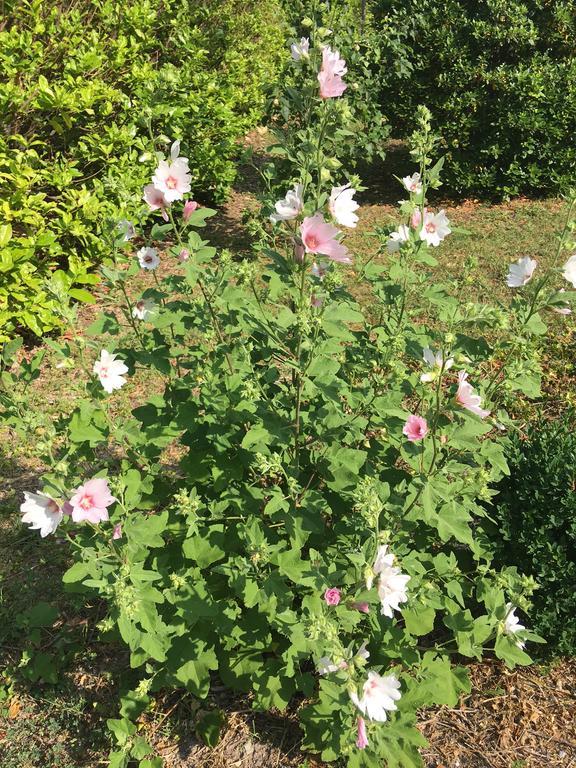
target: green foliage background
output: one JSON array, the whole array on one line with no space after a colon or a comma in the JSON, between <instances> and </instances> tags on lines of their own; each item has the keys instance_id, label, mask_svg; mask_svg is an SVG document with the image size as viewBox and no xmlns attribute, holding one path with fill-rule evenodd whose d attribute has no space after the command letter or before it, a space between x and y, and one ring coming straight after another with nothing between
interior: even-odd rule
<instances>
[{"instance_id":1,"label":"green foliage background","mask_svg":"<svg viewBox=\"0 0 576 768\"><path fill-rule=\"evenodd\" d=\"M515 565L522 571L534 575L540 587L532 599L534 606L530 619L536 629L549 643L551 650L558 653L574 653L576 649L576 627L574 623L574 596L576 592L576 437L574 431L574 413L559 422L537 421L530 429L526 439L513 439L508 458L511 474L499 484L500 494L495 498L496 510L495 514L499 535L493 537L498 544L500 562Z\"/></svg>"},{"instance_id":2,"label":"green foliage background","mask_svg":"<svg viewBox=\"0 0 576 768\"><path fill-rule=\"evenodd\" d=\"M238 139L261 118L264 103L263 84L274 77L284 46L285 31L277 0L211 0L201 3L154 0L45 3L41 0L24 0L3 3L3 26L0 32L0 64L5 76L0 88L0 177L3 189L0 204L0 341L20 325L39 335L58 324L54 303L62 300L72 284L91 282L86 273L102 256L101 226L105 220L133 214L154 160L154 143L182 138L193 176L193 193L202 199L222 200L234 178ZM43 279L61 266L56 285L46 286Z\"/></svg>"},{"instance_id":3,"label":"green foliage background","mask_svg":"<svg viewBox=\"0 0 576 768\"><path fill-rule=\"evenodd\" d=\"M448 0L439 4L433 0L376 0L373 5L383 46L387 46L390 36L396 37L413 71L408 80L404 75L388 78L382 93L382 105L392 123L395 135L408 135L412 129L416 105L427 104L434 116L436 129L443 139L447 155L445 183L453 192L499 198L525 193L554 193L574 182L576 175L576 148L572 139L576 130L576 8L570 0Z\"/></svg>"}]
</instances>

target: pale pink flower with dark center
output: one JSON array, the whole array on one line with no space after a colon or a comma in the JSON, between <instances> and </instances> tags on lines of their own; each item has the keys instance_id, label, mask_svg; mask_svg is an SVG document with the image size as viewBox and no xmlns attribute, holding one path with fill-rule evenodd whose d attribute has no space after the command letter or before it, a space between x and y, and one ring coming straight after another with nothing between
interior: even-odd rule
<instances>
[{"instance_id":1,"label":"pale pink flower with dark center","mask_svg":"<svg viewBox=\"0 0 576 768\"><path fill-rule=\"evenodd\" d=\"M179 155L180 142L177 141L172 144L170 161L164 160L160 160L152 179L154 187L162 192L166 201L170 203L176 200L182 199L184 195L190 191L191 187L191 176L189 170L188 159Z\"/></svg>"},{"instance_id":2,"label":"pale pink flower with dark center","mask_svg":"<svg viewBox=\"0 0 576 768\"><path fill-rule=\"evenodd\" d=\"M123 241L127 242L135 237L136 231L134 225L129 220L123 219L117 223L117 228L122 236Z\"/></svg>"},{"instance_id":3,"label":"pale pink flower with dark center","mask_svg":"<svg viewBox=\"0 0 576 768\"><path fill-rule=\"evenodd\" d=\"M111 354L106 350L101 350L100 360L96 360L93 367L93 371L98 377L102 386L107 393L111 394L114 390L119 389L127 382L124 376L128 371L127 367L121 360L117 360L115 354Z\"/></svg>"},{"instance_id":4,"label":"pale pink flower with dark center","mask_svg":"<svg viewBox=\"0 0 576 768\"><path fill-rule=\"evenodd\" d=\"M509 266L509 271L507 277L507 286L509 287L516 288L524 286L531 280L538 263L537 261L527 256L517 260L517 261Z\"/></svg>"},{"instance_id":5,"label":"pale pink flower with dark center","mask_svg":"<svg viewBox=\"0 0 576 768\"><path fill-rule=\"evenodd\" d=\"M151 314L155 311L156 307L155 303L150 299L141 299L135 303L132 309L132 316L137 319L144 320Z\"/></svg>"},{"instance_id":6,"label":"pale pink flower with dark center","mask_svg":"<svg viewBox=\"0 0 576 768\"><path fill-rule=\"evenodd\" d=\"M326 222L321 214L317 213L312 217L305 218L300 228L301 236L305 249L306 253L322 254L335 261L342 263L348 264L352 263L347 250L339 241L335 239L340 233L334 226Z\"/></svg>"},{"instance_id":7,"label":"pale pink flower with dark center","mask_svg":"<svg viewBox=\"0 0 576 768\"><path fill-rule=\"evenodd\" d=\"M340 603L341 597L341 593L339 589L335 587L326 589L324 595L324 599L327 605L332 606L336 606Z\"/></svg>"},{"instance_id":8,"label":"pale pink flower with dark center","mask_svg":"<svg viewBox=\"0 0 576 768\"><path fill-rule=\"evenodd\" d=\"M406 190L411 193L416 194L420 194L422 191L422 184L420 174L416 172L409 176L403 177L402 182Z\"/></svg>"},{"instance_id":9,"label":"pale pink flower with dark center","mask_svg":"<svg viewBox=\"0 0 576 768\"><path fill-rule=\"evenodd\" d=\"M63 517L63 511L55 501L44 493L39 491L36 493L24 492L25 501L20 505L20 512L23 513L22 518L22 523L29 524L30 530L39 530L41 537L44 538L48 535L55 532Z\"/></svg>"},{"instance_id":10,"label":"pale pink flower with dark center","mask_svg":"<svg viewBox=\"0 0 576 768\"><path fill-rule=\"evenodd\" d=\"M143 269L150 270L156 269L160 264L160 258L157 249L150 247L142 247L136 254L140 265Z\"/></svg>"},{"instance_id":11,"label":"pale pink flower with dark center","mask_svg":"<svg viewBox=\"0 0 576 768\"><path fill-rule=\"evenodd\" d=\"M426 211L424 215L424 220L422 228L420 232L420 239L431 246L437 247L451 232L450 226L444 210L441 210L436 214Z\"/></svg>"},{"instance_id":12,"label":"pale pink flower with dark center","mask_svg":"<svg viewBox=\"0 0 576 768\"><path fill-rule=\"evenodd\" d=\"M154 186L154 184L148 184L144 189L143 200L149 205L149 211L160 210L165 221L169 221L169 217L166 210L170 205L165 198L163 193Z\"/></svg>"},{"instance_id":13,"label":"pale pink flower with dark center","mask_svg":"<svg viewBox=\"0 0 576 768\"><path fill-rule=\"evenodd\" d=\"M481 402L481 397L474 393L473 387L467 382L468 374L464 371L458 372L458 387L456 395L456 402L464 408L484 419L490 414L489 410L482 409L480 406Z\"/></svg>"},{"instance_id":14,"label":"pale pink flower with dark center","mask_svg":"<svg viewBox=\"0 0 576 768\"><path fill-rule=\"evenodd\" d=\"M357 191L348 184L343 186L333 188L331 194L328 205L331 214L339 225L351 228L355 228L358 221L358 217L354 212L359 208L359 204L352 198Z\"/></svg>"},{"instance_id":15,"label":"pale pink flower with dark center","mask_svg":"<svg viewBox=\"0 0 576 768\"><path fill-rule=\"evenodd\" d=\"M192 214L198 207L198 203L192 200L188 200L184 205L183 210L182 217L185 223L188 222Z\"/></svg>"},{"instance_id":16,"label":"pale pink flower with dark center","mask_svg":"<svg viewBox=\"0 0 576 768\"><path fill-rule=\"evenodd\" d=\"M369 671L367 679L362 688L362 697L358 696L357 691L351 691L350 698L360 711L370 719L374 721L383 722L387 721L387 712L397 710L396 702L401 698L400 689L401 685L398 679L393 675L383 677L374 671Z\"/></svg>"},{"instance_id":17,"label":"pale pink flower with dark center","mask_svg":"<svg viewBox=\"0 0 576 768\"><path fill-rule=\"evenodd\" d=\"M426 419L417 415L411 414L408 418L403 429L403 434L407 437L409 441L414 442L421 440L425 437L428 432L428 427Z\"/></svg>"},{"instance_id":18,"label":"pale pink flower with dark center","mask_svg":"<svg viewBox=\"0 0 576 768\"><path fill-rule=\"evenodd\" d=\"M69 502L72 508L72 519L76 522L86 521L96 524L109 519L107 508L118 499L112 496L106 478L93 478L75 490L74 494Z\"/></svg>"},{"instance_id":19,"label":"pale pink flower with dark center","mask_svg":"<svg viewBox=\"0 0 576 768\"><path fill-rule=\"evenodd\" d=\"M369 744L367 736L366 726L364 718L358 716L357 723L357 739L356 744L357 748L362 750L366 748Z\"/></svg>"}]
</instances>

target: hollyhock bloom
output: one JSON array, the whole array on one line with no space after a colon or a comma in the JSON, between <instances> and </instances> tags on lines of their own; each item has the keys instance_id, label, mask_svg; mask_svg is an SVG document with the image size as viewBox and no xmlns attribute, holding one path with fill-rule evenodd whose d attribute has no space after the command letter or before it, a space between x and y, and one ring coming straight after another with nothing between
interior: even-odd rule
<instances>
[{"instance_id":1,"label":"hollyhock bloom","mask_svg":"<svg viewBox=\"0 0 576 768\"><path fill-rule=\"evenodd\" d=\"M184 195L190 191L191 187L191 176L189 170L188 159L184 157L179 157L180 142L177 141L172 144L170 161L164 160L160 160L152 179L154 187L162 192L167 202L171 202L182 199Z\"/></svg>"},{"instance_id":2,"label":"hollyhock bloom","mask_svg":"<svg viewBox=\"0 0 576 768\"><path fill-rule=\"evenodd\" d=\"M122 240L126 242L134 238L136 233L134 225L130 221L123 219L118 222L117 227L122 236Z\"/></svg>"},{"instance_id":3,"label":"hollyhock bloom","mask_svg":"<svg viewBox=\"0 0 576 768\"><path fill-rule=\"evenodd\" d=\"M192 200L188 200L184 205L183 210L182 217L185 223L188 222L192 214L198 207L198 203Z\"/></svg>"},{"instance_id":4,"label":"hollyhock bloom","mask_svg":"<svg viewBox=\"0 0 576 768\"><path fill-rule=\"evenodd\" d=\"M274 223L281 221L291 220L297 217L303 209L303 184L295 184L293 189L289 190L284 199L278 201L275 205L276 212L270 216L270 220Z\"/></svg>"},{"instance_id":5,"label":"hollyhock bloom","mask_svg":"<svg viewBox=\"0 0 576 768\"><path fill-rule=\"evenodd\" d=\"M359 710L371 720L382 722L387 721L387 711L393 711L397 709L395 702L401 698L400 690L401 685L398 679L392 675L383 677L374 671L369 671L367 679L362 688L362 697L358 696L357 691L353 690L350 694L350 698Z\"/></svg>"},{"instance_id":6,"label":"hollyhock bloom","mask_svg":"<svg viewBox=\"0 0 576 768\"><path fill-rule=\"evenodd\" d=\"M481 397L474 393L473 387L467 382L468 374L464 371L458 372L458 387L456 395L456 402L464 408L479 416L481 419L485 418L490 414L489 410L482 409L480 406L481 402Z\"/></svg>"},{"instance_id":7,"label":"hollyhock bloom","mask_svg":"<svg viewBox=\"0 0 576 768\"><path fill-rule=\"evenodd\" d=\"M452 232L449 226L449 222L443 209L436 214L426 211L424 216L424 220L422 228L420 232L420 239L425 242L430 246L437 246Z\"/></svg>"},{"instance_id":8,"label":"hollyhock bloom","mask_svg":"<svg viewBox=\"0 0 576 768\"><path fill-rule=\"evenodd\" d=\"M324 594L324 599L327 605L332 606L336 606L340 603L341 597L341 593L339 589L334 587L334 588L327 588Z\"/></svg>"},{"instance_id":9,"label":"hollyhock bloom","mask_svg":"<svg viewBox=\"0 0 576 768\"><path fill-rule=\"evenodd\" d=\"M157 249L150 247L144 247L138 250L137 255L140 266L144 269L149 270L154 270L159 266L160 260Z\"/></svg>"},{"instance_id":10,"label":"hollyhock bloom","mask_svg":"<svg viewBox=\"0 0 576 768\"><path fill-rule=\"evenodd\" d=\"M406 587L411 577L402 573L400 567L385 565L381 570L378 582L378 593L381 603L381 614L393 619L393 610L400 611L400 603L407 602L408 598L406 591Z\"/></svg>"},{"instance_id":11,"label":"hollyhock bloom","mask_svg":"<svg viewBox=\"0 0 576 768\"><path fill-rule=\"evenodd\" d=\"M117 360L115 354L111 354L106 350L101 350L100 360L96 360L93 367L93 371L98 377L102 386L107 393L112 393L115 389L119 389L127 382L123 375L128 372L128 368L121 360Z\"/></svg>"},{"instance_id":12,"label":"hollyhock bloom","mask_svg":"<svg viewBox=\"0 0 576 768\"><path fill-rule=\"evenodd\" d=\"M144 189L143 200L149 205L149 211L160 210L165 221L169 221L169 217L166 210L170 204L165 198L163 193L154 186L154 184L148 184Z\"/></svg>"},{"instance_id":13,"label":"hollyhock bloom","mask_svg":"<svg viewBox=\"0 0 576 768\"><path fill-rule=\"evenodd\" d=\"M20 505L20 512L23 513L22 518L22 523L29 524L30 530L39 530L42 538L55 532L63 517L63 511L55 501L45 494L40 491L36 493L24 492L25 501Z\"/></svg>"},{"instance_id":14,"label":"hollyhock bloom","mask_svg":"<svg viewBox=\"0 0 576 768\"><path fill-rule=\"evenodd\" d=\"M351 607L356 610L365 614L368 614L370 611L370 607L369 603L365 602L354 602L356 603L352 603Z\"/></svg>"},{"instance_id":15,"label":"hollyhock bloom","mask_svg":"<svg viewBox=\"0 0 576 768\"><path fill-rule=\"evenodd\" d=\"M426 419L417 415L410 415L405 424L403 430L403 434L407 437L409 441L414 442L421 440L425 437L428 432L428 427Z\"/></svg>"},{"instance_id":16,"label":"hollyhock bloom","mask_svg":"<svg viewBox=\"0 0 576 768\"><path fill-rule=\"evenodd\" d=\"M180 262L184 262L188 260L190 255L189 250L185 248L182 248L179 253L178 255L178 259Z\"/></svg>"},{"instance_id":17,"label":"hollyhock bloom","mask_svg":"<svg viewBox=\"0 0 576 768\"><path fill-rule=\"evenodd\" d=\"M338 671L341 667L333 662L332 659L326 656L323 656L318 660L317 665L317 671L320 675L324 676L328 674Z\"/></svg>"},{"instance_id":18,"label":"hollyhock bloom","mask_svg":"<svg viewBox=\"0 0 576 768\"><path fill-rule=\"evenodd\" d=\"M442 370L446 371L450 369L454 362L453 358L449 358L444 360L441 352L434 353L430 348L423 348L423 358L428 367L432 369L432 370L421 375L420 382L427 383L434 381Z\"/></svg>"},{"instance_id":19,"label":"hollyhock bloom","mask_svg":"<svg viewBox=\"0 0 576 768\"><path fill-rule=\"evenodd\" d=\"M407 242L410 238L409 228L405 225L400 225L396 231L390 233L388 242L387 243L387 249L389 253L394 253L399 251L403 243Z\"/></svg>"},{"instance_id":20,"label":"hollyhock bloom","mask_svg":"<svg viewBox=\"0 0 576 768\"><path fill-rule=\"evenodd\" d=\"M318 74L318 79L320 86L320 94L322 98L332 98L341 96L347 88L347 86L342 79L342 75L346 74L347 70L345 61L341 59L338 51L332 51L329 46L324 46L322 50L322 64L320 72Z\"/></svg>"},{"instance_id":21,"label":"hollyhock bloom","mask_svg":"<svg viewBox=\"0 0 576 768\"><path fill-rule=\"evenodd\" d=\"M317 213L312 217L306 217L302 223L300 229L301 236L306 253L322 254L335 261L342 263L348 264L352 263L345 246L335 239L339 232L334 226L326 222L321 214Z\"/></svg>"},{"instance_id":22,"label":"hollyhock bloom","mask_svg":"<svg viewBox=\"0 0 576 768\"><path fill-rule=\"evenodd\" d=\"M316 277L322 281L324 277L327 274L329 266L327 263L323 262L319 263L315 262L312 264L311 271L312 275Z\"/></svg>"},{"instance_id":23,"label":"hollyhock bloom","mask_svg":"<svg viewBox=\"0 0 576 768\"><path fill-rule=\"evenodd\" d=\"M310 42L308 38L302 37L299 42L293 43L290 47L291 52L291 56L293 60L298 61L304 58L309 58L309 52Z\"/></svg>"},{"instance_id":24,"label":"hollyhock bloom","mask_svg":"<svg viewBox=\"0 0 576 768\"><path fill-rule=\"evenodd\" d=\"M515 288L526 285L530 281L537 266L537 261L527 256L517 260L517 261L509 266L509 270L507 278L507 286Z\"/></svg>"},{"instance_id":25,"label":"hollyhock bloom","mask_svg":"<svg viewBox=\"0 0 576 768\"><path fill-rule=\"evenodd\" d=\"M330 213L339 225L351 228L355 228L358 221L358 216L354 213L359 207L358 203L353 200L356 190L348 184L346 185L332 188L329 204Z\"/></svg>"},{"instance_id":26,"label":"hollyhock bloom","mask_svg":"<svg viewBox=\"0 0 576 768\"><path fill-rule=\"evenodd\" d=\"M114 527L112 536L112 540L117 540L121 538L122 536L122 529L121 524L117 523Z\"/></svg>"},{"instance_id":27,"label":"hollyhock bloom","mask_svg":"<svg viewBox=\"0 0 576 768\"><path fill-rule=\"evenodd\" d=\"M520 624L520 620L515 614L515 608L510 602L506 606L506 615L503 628L504 633L508 635L513 635L520 631L524 631L526 628ZM517 639L515 644L522 650L525 646L525 642L519 639Z\"/></svg>"},{"instance_id":28,"label":"hollyhock bloom","mask_svg":"<svg viewBox=\"0 0 576 768\"><path fill-rule=\"evenodd\" d=\"M365 721L362 717L358 717L357 722L357 738L356 745L358 749L365 749L369 744L367 736Z\"/></svg>"},{"instance_id":29,"label":"hollyhock bloom","mask_svg":"<svg viewBox=\"0 0 576 768\"><path fill-rule=\"evenodd\" d=\"M104 478L93 478L77 488L69 502L72 508L72 518L75 522L88 521L95 524L109 519L107 508L117 500L116 498L111 495L107 480Z\"/></svg>"},{"instance_id":30,"label":"hollyhock bloom","mask_svg":"<svg viewBox=\"0 0 576 768\"><path fill-rule=\"evenodd\" d=\"M563 277L569 282L576 288L576 254L574 254L566 262L563 267Z\"/></svg>"},{"instance_id":31,"label":"hollyhock bloom","mask_svg":"<svg viewBox=\"0 0 576 768\"><path fill-rule=\"evenodd\" d=\"M402 182L406 190L411 193L416 194L420 194L422 191L422 186L420 174L416 172L409 176L403 177Z\"/></svg>"},{"instance_id":32,"label":"hollyhock bloom","mask_svg":"<svg viewBox=\"0 0 576 768\"><path fill-rule=\"evenodd\" d=\"M145 320L148 315L152 314L155 310L156 306L154 302L150 299L140 299L133 307L132 312L132 316L137 319L141 320Z\"/></svg>"}]
</instances>

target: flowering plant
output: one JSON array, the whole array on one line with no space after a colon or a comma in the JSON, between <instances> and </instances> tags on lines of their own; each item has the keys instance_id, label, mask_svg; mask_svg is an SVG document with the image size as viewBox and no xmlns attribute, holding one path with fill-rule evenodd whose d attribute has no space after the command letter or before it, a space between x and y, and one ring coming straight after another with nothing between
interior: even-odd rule
<instances>
[{"instance_id":1,"label":"flowering plant","mask_svg":"<svg viewBox=\"0 0 576 768\"><path fill-rule=\"evenodd\" d=\"M353 230L362 214L349 181L325 189L324 118L346 84L346 64L335 49L298 40L294 66L300 66L304 50L316 93L307 139L285 198L268 205L270 222L256 261L238 263L208 245L199 232L214 211L194 205L187 163L173 144L170 161L162 156L144 198L152 224L140 230L145 246L130 254L133 230L123 224L114 233L115 260L103 269L109 305L88 330L92 340L79 341L87 395L70 417L47 430L45 459L52 465L38 494L26 494L22 519L45 536L67 528L76 558L63 580L105 598L110 610L100 629L117 634L129 648L131 666L142 670L141 684L123 698L120 719L109 722L118 742L111 765L123 766L150 753L132 722L160 688L181 687L204 699L216 675L230 689L247 693L256 709L298 707L305 734L304 747L330 761L344 757L350 766L417 765L423 739L415 725L419 707L455 703L469 687L465 668L451 662L492 652L511 666L531 663L524 644L541 640L522 625L514 610L526 610L535 584L512 568L495 571L486 530L493 482L507 472L503 433L513 423L503 406L513 390L538 390L526 339L543 331L542 310L567 306L572 296L551 290L559 270L538 277L536 269L510 289L520 293L507 311L461 303L451 286L431 282L426 268L436 263L432 252L453 229L445 214L429 209L428 191L439 186L441 163L431 166L434 146L427 110L421 109L412 143L418 171L400 181L410 198L401 203L402 223L395 232L379 232L387 263L357 260L341 227ZM146 401L119 418L115 392L135 382L151 391ZM149 284L139 300L132 299L130 285L138 271ZM352 288L362 280L371 299L360 306ZM496 341L488 342L483 329L500 323ZM69 362L72 344L64 343L60 354ZM29 380L38 368L24 367L23 378ZM558 251L570 244L568 226Z\"/></svg>"}]
</instances>

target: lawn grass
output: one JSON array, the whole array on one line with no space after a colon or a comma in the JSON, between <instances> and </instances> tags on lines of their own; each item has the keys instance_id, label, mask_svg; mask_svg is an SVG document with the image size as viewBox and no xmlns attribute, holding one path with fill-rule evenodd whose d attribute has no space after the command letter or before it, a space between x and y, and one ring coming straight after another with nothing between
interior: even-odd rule
<instances>
[{"instance_id":1,"label":"lawn grass","mask_svg":"<svg viewBox=\"0 0 576 768\"><path fill-rule=\"evenodd\" d=\"M127 667L125 649L98 644L96 625L103 614L99 603L86 604L76 595L64 593L60 579L69 562L66 543L55 537L43 541L20 525L18 510L23 490L35 490L43 467L35 457L35 445L19 441L8 429L0 429L0 538L0 646L0 768L84 768L104 764L108 746L104 720L117 715L117 686ZM511 293L504 283L509 262L527 254L543 265L552 265L556 248L556 236L563 225L565 206L562 200L517 200L495 206L468 200L459 204L438 195L432 207L444 206L456 232L434 253L440 262L434 273L443 278L458 277L463 283L462 300L505 301ZM194 721L200 706L189 697L161 697L143 727L169 765L205 768L209 766L299 766L305 759L298 751L297 728L292 720L255 719L246 703L216 692L211 701L228 713L227 747L211 755L195 740ZM540 407L553 413L576 402L574 391L574 320L551 315L552 334L543 351L547 362L546 400ZM31 410L52 419L73 409L83 387L75 359L73 369L58 368L55 353L48 349L42 375L31 391ZM390 184L376 185L365 195L360 224L347 241L355 257L365 259L374 254L378 244L371 233L376 226L398 225L397 210L390 202L402 196L402 189L389 175ZM233 198L211 227L219 244L245 254L245 238L235 239L241 229L240 212L254 200L247 194ZM34 628L28 611L40 600L56 608L57 618L46 626ZM123 389L113 397L118 414L129 411L134 396L144 398L150 385L146 382L129 396ZM512 764L498 763L498 755L485 763L473 762L474 748L468 756L464 748L462 768L487 765L508 768ZM90 308L81 314L86 326L95 313ZM39 676L34 658L41 654L42 662ZM144 283L137 283L134 290L139 293ZM310 768L321 764L309 760Z\"/></svg>"}]
</instances>

